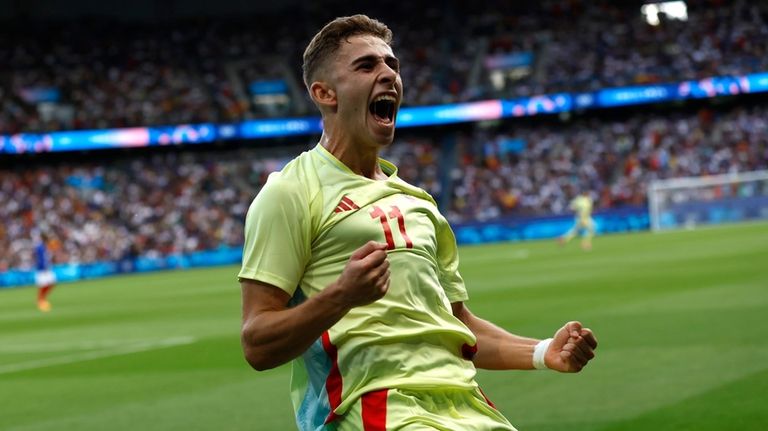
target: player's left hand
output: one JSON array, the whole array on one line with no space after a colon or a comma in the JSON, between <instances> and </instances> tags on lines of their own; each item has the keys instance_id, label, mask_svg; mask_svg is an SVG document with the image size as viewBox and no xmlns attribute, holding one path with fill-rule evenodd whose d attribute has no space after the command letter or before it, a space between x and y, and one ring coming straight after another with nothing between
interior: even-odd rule
<instances>
[{"instance_id":1,"label":"player's left hand","mask_svg":"<svg viewBox=\"0 0 768 431\"><path fill-rule=\"evenodd\" d=\"M544 358L547 367L554 370L562 372L579 372L595 356L594 351L597 347L597 341L590 329L582 327L581 323L577 321L571 321L566 324L556 332Z\"/></svg>"}]
</instances>

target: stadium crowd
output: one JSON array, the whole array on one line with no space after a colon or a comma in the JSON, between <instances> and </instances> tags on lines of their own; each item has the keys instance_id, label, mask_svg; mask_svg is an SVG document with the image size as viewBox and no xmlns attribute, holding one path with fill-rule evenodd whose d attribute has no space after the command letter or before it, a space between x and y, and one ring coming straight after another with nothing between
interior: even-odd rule
<instances>
[{"instance_id":1,"label":"stadium crowd","mask_svg":"<svg viewBox=\"0 0 768 431\"><path fill-rule=\"evenodd\" d=\"M751 107L739 107L729 111L703 109L695 113L673 112L665 114L642 114L619 120L594 117L575 121L569 125L555 127L549 122L531 126L522 126L510 123L490 134L480 132L462 145L458 162L452 173L450 220L456 222L493 219L506 216L560 214L567 212L568 202L583 189L596 194L596 209L615 208L627 205L643 206L647 198L647 186L652 180L695 176L703 176L768 169L768 107ZM518 143L524 147L510 152L508 142Z\"/></svg>"},{"instance_id":2,"label":"stadium crowd","mask_svg":"<svg viewBox=\"0 0 768 431\"><path fill-rule=\"evenodd\" d=\"M190 19L152 24L120 22L110 19L49 23L20 20L6 23L0 35L0 91L0 134L62 130L239 121L279 112L256 109L250 88L253 82L281 82L292 101L288 115L315 112L306 100L299 75L302 49L315 29L335 16L352 12L342 1L306 4L306 9L230 19ZM364 12L383 20L393 29L405 87L404 105L425 105L566 91L593 91L601 88L767 71L768 6L760 1L688 0L688 21L662 19L656 27L643 20L637 2L550 0L530 5L504 1L484 9L462 1L435 2L419 1L366 6ZM398 132L397 141L385 155L399 166L401 177L433 194L452 223L516 216L564 214L569 200L583 188L595 192L597 209L645 204L647 182L653 179L768 169L768 108L761 106L685 112L637 114L620 118L578 117L572 121L508 121L495 126L474 126L458 131ZM162 256L241 244L242 222L249 203L271 171L314 142L286 147L162 151L72 163L44 163L0 169L0 265L0 270L32 267L32 239L36 229L49 230L57 240L53 261L83 263L137 256ZM493 77L491 60L529 53L527 71L500 83Z\"/></svg>"},{"instance_id":3,"label":"stadium crowd","mask_svg":"<svg viewBox=\"0 0 768 431\"><path fill-rule=\"evenodd\" d=\"M478 8L471 3L454 1L439 4L421 1L366 6L366 12L385 21L395 30L397 54L401 57L403 78L406 86L404 105L426 105L501 97L523 96L564 91L587 91L606 87L704 78L711 76L768 71L768 53L763 42L768 36L768 6L762 2L707 0L688 0L688 21L664 20L656 27L644 22L636 2L553 0L538 3L498 2L494 7ZM0 62L6 66L0 73L0 134L62 130L239 121L270 113L255 109L248 85L258 81L284 81L292 99L291 114L312 112L301 89L300 68L301 50L314 30L338 14L349 13L349 5L330 2L290 11L290 16L254 16L228 21L219 18L181 21L152 25L93 20L74 23L11 22L3 26ZM531 54L529 71L507 82L494 83L486 62L490 57L523 53Z\"/></svg>"},{"instance_id":4,"label":"stadium crowd","mask_svg":"<svg viewBox=\"0 0 768 431\"><path fill-rule=\"evenodd\" d=\"M242 219L258 185L264 182L267 174L277 168L274 161L255 158L252 153L231 152L177 153L156 154L146 158L134 157L103 164L94 163L42 166L32 169L0 171L0 201L5 203L0 209L0 248L9 251L0 258L0 271L16 267L30 267L32 256L24 251L29 249L35 230L47 230L61 245L54 250L54 262L90 262L102 260L117 261L129 255L158 256L217 248L242 243Z\"/></svg>"},{"instance_id":5,"label":"stadium crowd","mask_svg":"<svg viewBox=\"0 0 768 431\"><path fill-rule=\"evenodd\" d=\"M492 129L474 128L468 132L451 132L447 135L401 132L385 156L399 166L399 176L433 194L439 202L445 202L447 215L452 223L516 216L566 214L568 200L583 188L598 193L597 209L644 204L647 182L652 179L768 169L768 106L719 110L703 109L697 113L645 114L609 121L604 118L578 118L562 125L555 119L533 124L507 123ZM278 147L248 147L226 150L181 150L125 155L107 160L49 164L37 163L31 167L16 166L0 170L0 247L7 252L0 255L0 270L31 267L33 230L46 229L60 242L53 252L55 261L84 263L105 260L119 260L127 256L161 256L239 245L242 241L242 223L249 204L270 172L277 170L292 156L315 144L309 143ZM455 137L454 151L443 150L445 137Z\"/></svg>"}]
</instances>

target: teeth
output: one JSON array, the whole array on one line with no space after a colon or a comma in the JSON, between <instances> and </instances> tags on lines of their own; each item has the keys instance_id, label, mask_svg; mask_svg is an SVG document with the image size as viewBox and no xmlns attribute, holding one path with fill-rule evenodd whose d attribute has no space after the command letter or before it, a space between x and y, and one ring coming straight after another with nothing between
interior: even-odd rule
<instances>
[{"instance_id":1,"label":"teeth","mask_svg":"<svg viewBox=\"0 0 768 431\"><path fill-rule=\"evenodd\" d=\"M383 95L376 97L374 100L374 102L385 101L389 101L396 102L396 98L394 96L388 95Z\"/></svg>"}]
</instances>

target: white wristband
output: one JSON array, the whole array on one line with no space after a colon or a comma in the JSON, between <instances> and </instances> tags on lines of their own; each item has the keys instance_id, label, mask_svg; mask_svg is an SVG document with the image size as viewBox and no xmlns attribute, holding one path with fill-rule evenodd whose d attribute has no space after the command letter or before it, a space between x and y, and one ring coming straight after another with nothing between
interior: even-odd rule
<instances>
[{"instance_id":1,"label":"white wristband","mask_svg":"<svg viewBox=\"0 0 768 431\"><path fill-rule=\"evenodd\" d=\"M549 338L539 341L535 346L532 360L534 368L539 370L548 369L545 363L545 354L549 347L553 339Z\"/></svg>"}]
</instances>

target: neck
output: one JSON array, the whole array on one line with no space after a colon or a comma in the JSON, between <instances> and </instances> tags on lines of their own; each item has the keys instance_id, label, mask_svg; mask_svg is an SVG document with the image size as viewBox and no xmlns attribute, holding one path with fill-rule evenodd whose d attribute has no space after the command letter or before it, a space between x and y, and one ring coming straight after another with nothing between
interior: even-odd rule
<instances>
[{"instance_id":1,"label":"neck","mask_svg":"<svg viewBox=\"0 0 768 431\"><path fill-rule=\"evenodd\" d=\"M388 178L381 168L378 162L378 148L356 144L352 140L333 133L333 129L325 128L320 140L320 144L353 172L359 175L376 180L382 180Z\"/></svg>"}]
</instances>

